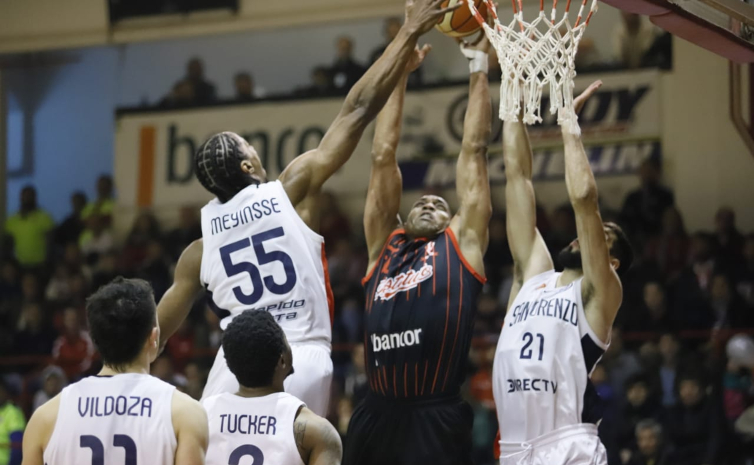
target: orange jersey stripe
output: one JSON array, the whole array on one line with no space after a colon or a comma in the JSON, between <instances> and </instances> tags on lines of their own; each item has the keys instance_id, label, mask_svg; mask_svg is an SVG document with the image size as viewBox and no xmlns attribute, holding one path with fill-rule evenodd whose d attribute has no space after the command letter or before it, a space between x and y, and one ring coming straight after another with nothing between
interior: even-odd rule
<instances>
[{"instance_id":1,"label":"orange jersey stripe","mask_svg":"<svg viewBox=\"0 0 754 465\"><path fill-rule=\"evenodd\" d=\"M457 343L459 331L461 323L461 309L463 300L463 265L461 265L459 270L460 282L459 300L457 314L458 314L457 321L456 331L454 340L449 359L451 362L453 359L454 351ZM447 368L443 385L443 392L445 388L450 370L450 363Z\"/></svg>"},{"instance_id":2,"label":"orange jersey stripe","mask_svg":"<svg viewBox=\"0 0 754 465\"><path fill-rule=\"evenodd\" d=\"M436 368L436 371L432 387L431 393L434 393L441 363L445 345L446 341L449 318L450 296L450 263L449 254L446 254L447 266L446 264L447 272L447 282L446 312L445 327L443 336L443 340L441 345L441 349ZM446 250L448 246L447 234L445 237L446 245Z\"/></svg>"}]
</instances>

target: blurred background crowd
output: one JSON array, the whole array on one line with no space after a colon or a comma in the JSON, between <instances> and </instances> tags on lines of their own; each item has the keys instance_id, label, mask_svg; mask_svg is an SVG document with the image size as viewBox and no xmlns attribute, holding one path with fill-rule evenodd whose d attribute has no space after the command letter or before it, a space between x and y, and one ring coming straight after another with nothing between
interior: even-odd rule
<instances>
[{"instance_id":1,"label":"blurred background crowd","mask_svg":"<svg viewBox=\"0 0 754 465\"><path fill-rule=\"evenodd\" d=\"M610 347L591 377L606 406L599 432L610 454L610 465L704 465L754 463L754 386L751 368L727 361L725 346L732 335L754 329L754 231L740 231L736 224L736 212L722 204L703 230L686 231L683 214L675 205L673 192L662 184L661 164L649 159L639 168L640 187L626 197L620 210L603 209L603 219L619 222L630 234L638 259L624 281L624 303L612 334ZM113 233L116 194L111 176L102 175L93 190L90 185L70 194L70 214L57 224L37 201L37 190L49 187L28 185L21 190L20 203L4 222L0 265L0 465L7 464L10 433L22 430L32 412L70 383L96 372L101 367L86 328L84 301L91 292L118 275L150 281L158 301L171 284L173 268L182 250L201 235L198 205L184 205L177 228L166 230L149 210L139 214L123 242ZM362 315L365 299L360 282L367 266L363 234L340 208L337 197L325 192L321 201L321 232L324 237L336 307L333 328L334 379L328 418L345 436L352 411L368 390L364 359ZM475 408L474 441L477 464L494 464L492 445L498 426L492 394L491 367L511 288L512 262L506 238L505 212L498 205L490 224L490 241L484 264L489 281L479 299L465 395ZM221 339L218 318L201 299L151 369L153 374L198 399ZM579 72L671 66L670 38L636 15L623 14L613 31L612 56L603 56L588 35L581 43L577 61ZM235 95L219 96L210 72L206 73L200 56L186 64L186 73L160 101L145 105L171 108L213 104L226 101L245 102L271 97L249 71L240 71L234 78ZM334 61L311 69L311 85L291 90L287 95L312 97L344 94L370 64L353 58L354 38L344 36L337 39ZM573 210L566 204L551 210L538 209L538 226L554 256L577 236ZM400 28L400 21L392 17L384 22L384 44L374 44L373 62ZM438 83L433 77L415 73L410 85L416 87ZM500 71L491 60L491 78ZM83 190L97 193L88 198Z\"/></svg>"},{"instance_id":2,"label":"blurred background crowd","mask_svg":"<svg viewBox=\"0 0 754 465\"><path fill-rule=\"evenodd\" d=\"M754 327L754 235L737 229L735 212L722 206L705 231L687 231L670 190L662 185L659 165L649 160L640 167L641 187L627 196L620 211L603 211L606 220L617 220L629 230L640 260L624 280L625 298L608 351L591 378L607 405L600 431L614 464L687 465L729 463L748 454L754 430L754 389L749 368L725 361L725 341L736 331ZM113 184L109 176L100 177L94 199L79 192L71 194L71 214L59 225L37 204L35 187L24 187L17 211L7 219L0 273L0 355L4 374L0 398L0 413L0 434L12 429L38 407L68 384L99 370L98 360L87 332L84 310L86 295L118 275L143 278L153 285L157 301L171 284L173 266L184 247L202 235L196 204L182 208L178 228L165 231L147 210L137 217L124 243L115 243L110 226L113 220ZM323 193L321 219L336 306L333 334L335 373L329 418L344 435L353 409L369 388L364 368L362 313L365 298L359 280L365 274L366 256L361 231L354 231L334 196ZM493 463L491 445L498 427L492 394L491 366L509 295L512 262L507 242L504 212L497 209L490 225L490 244L485 260L489 281L479 299L465 395L475 408L474 434L478 464ZM217 318L201 299L151 369L153 374L199 399L221 335ZM551 250L556 253L576 237L573 212L567 204L552 211L539 210L538 226Z\"/></svg>"}]
</instances>

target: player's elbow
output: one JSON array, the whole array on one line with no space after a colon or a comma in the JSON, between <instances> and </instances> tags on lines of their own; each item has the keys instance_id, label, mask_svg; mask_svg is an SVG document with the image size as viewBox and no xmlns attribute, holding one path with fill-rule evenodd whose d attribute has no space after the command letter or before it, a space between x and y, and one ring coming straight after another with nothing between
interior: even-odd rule
<instances>
[{"instance_id":1,"label":"player's elbow","mask_svg":"<svg viewBox=\"0 0 754 465\"><path fill-rule=\"evenodd\" d=\"M396 152L395 145L387 142L373 144L371 159L374 166L383 166L395 164L395 158Z\"/></svg>"},{"instance_id":2,"label":"player's elbow","mask_svg":"<svg viewBox=\"0 0 754 465\"><path fill-rule=\"evenodd\" d=\"M487 138L479 137L478 139L469 141L470 140L464 140L462 143L461 152L469 156L479 156L486 157L488 148Z\"/></svg>"},{"instance_id":3,"label":"player's elbow","mask_svg":"<svg viewBox=\"0 0 754 465\"><path fill-rule=\"evenodd\" d=\"M598 205L598 193L596 185L593 183L586 183L569 192L569 197L574 208L589 208Z\"/></svg>"}]
</instances>

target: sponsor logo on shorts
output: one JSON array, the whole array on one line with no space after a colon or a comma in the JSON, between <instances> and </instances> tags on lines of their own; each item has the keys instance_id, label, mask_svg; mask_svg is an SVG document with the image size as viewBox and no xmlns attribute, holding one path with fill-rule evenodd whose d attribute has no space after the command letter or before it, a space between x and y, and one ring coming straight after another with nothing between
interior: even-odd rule
<instances>
[{"instance_id":1,"label":"sponsor logo on shorts","mask_svg":"<svg viewBox=\"0 0 754 465\"><path fill-rule=\"evenodd\" d=\"M414 329L398 333L394 333L382 335L371 334L371 340L373 348L373 352L379 352L383 350L388 350L405 347L408 347L420 344L420 336L423 329Z\"/></svg>"}]
</instances>

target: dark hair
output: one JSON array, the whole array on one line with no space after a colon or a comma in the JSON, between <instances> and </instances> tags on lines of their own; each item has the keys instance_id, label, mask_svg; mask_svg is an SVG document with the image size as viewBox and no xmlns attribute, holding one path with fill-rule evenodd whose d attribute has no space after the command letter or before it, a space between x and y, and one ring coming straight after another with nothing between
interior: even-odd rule
<instances>
[{"instance_id":1,"label":"dark hair","mask_svg":"<svg viewBox=\"0 0 754 465\"><path fill-rule=\"evenodd\" d=\"M86 306L87 316L92 340L99 350L103 363L117 370L122 369L138 356L156 323L156 307L151 286L145 280L117 277L112 282L103 286L87 299Z\"/></svg>"},{"instance_id":2,"label":"dark hair","mask_svg":"<svg viewBox=\"0 0 754 465\"><path fill-rule=\"evenodd\" d=\"M610 250L611 257L618 259L620 263L617 272L618 276L622 278L631 267L634 260L634 253L628 237L621 227L612 222L607 222L603 224L615 234L615 239Z\"/></svg>"},{"instance_id":3,"label":"dark hair","mask_svg":"<svg viewBox=\"0 0 754 465\"><path fill-rule=\"evenodd\" d=\"M627 391L632 387L639 384L643 384L646 389L649 390L650 384L648 377L645 373L640 372L633 375L627 378L624 384L624 389Z\"/></svg>"},{"instance_id":4,"label":"dark hair","mask_svg":"<svg viewBox=\"0 0 754 465\"><path fill-rule=\"evenodd\" d=\"M245 158L238 143L237 139L228 133L220 133L211 137L198 148L195 158L195 171L197 178L206 189L217 197L221 202L225 202L252 183L252 179L241 170L240 164Z\"/></svg>"},{"instance_id":5,"label":"dark hair","mask_svg":"<svg viewBox=\"0 0 754 465\"><path fill-rule=\"evenodd\" d=\"M271 384L276 366L286 347L285 336L281 328L267 311L261 310L248 310L235 317L224 331L222 339L222 347L229 370L235 375L240 385L247 387L263 387Z\"/></svg>"}]
</instances>

